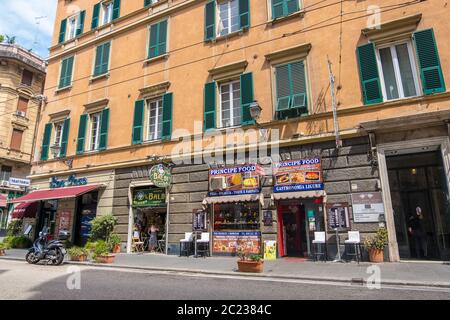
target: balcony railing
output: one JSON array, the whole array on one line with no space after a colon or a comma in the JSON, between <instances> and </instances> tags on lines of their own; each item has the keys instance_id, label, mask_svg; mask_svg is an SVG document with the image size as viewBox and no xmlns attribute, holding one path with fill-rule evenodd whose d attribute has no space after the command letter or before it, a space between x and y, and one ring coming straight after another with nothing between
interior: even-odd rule
<instances>
[{"instance_id":1,"label":"balcony railing","mask_svg":"<svg viewBox=\"0 0 450 320\"><path fill-rule=\"evenodd\" d=\"M28 65L30 65L45 73L47 65L46 61L35 54L29 51L22 47L15 44L10 44L0 43L0 58L5 58L16 59Z\"/></svg>"}]
</instances>

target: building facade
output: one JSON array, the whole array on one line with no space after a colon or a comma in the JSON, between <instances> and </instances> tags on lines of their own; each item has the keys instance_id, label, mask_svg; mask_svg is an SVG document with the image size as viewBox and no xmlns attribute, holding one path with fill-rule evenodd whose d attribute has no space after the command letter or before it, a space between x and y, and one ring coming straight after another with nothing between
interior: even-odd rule
<instances>
[{"instance_id":1,"label":"building facade","mask_svg":"<svg viewBox=\"0 0 450 320\"><path fill-rule=\"evenodd\" d=\"M350 231L358 231L363 239L385 226L390 236L385 258L391 261L414 258L448 259L450 242L448 126L450 96L446 87L450 77L449 44L446 40L445 3L425 1L347 1L343 2L296 0L225 0L99 1L59 1L45 92L47 99L38 130L38 153L33 162L31 178L34 190L26 201L54 201L54 213L59 205L55 198L65 192L76 206L67 213L74 225L84 225L83 203L96 209L96 214L113 213L119 221L116 231L122 236L123 250L131 251L136 228L146 232L150 226L158 226L165 253L178 254L180 239L193 230L194 213L205 213L203 227L210 235L211 254L235 254L237 243L247 243L255 253L262 252L264 241L276 241L278 256L312 256L314 232L325 232L330 254L335 255L338 239L342 249ZM58 214L48 218L57 224Z\"/></svg>"},{"instance_id":2,"label":"building facade","mask_svg":"<svg viewBox=\"0 0 450 320\"><path fill-rule=\"evenodd\" d=\"M0 194L9 199L17 197L23 194L28 183L27 178L31 171L31 162L34 149L34 141L36 126L41 104L38 96L43 94L46 70L46 63L42 58L17 45L0 43L0 172ZM0 209L0 233L5 230L8 219L8 211L6 203Z\"/></svg>"}]
</instances>

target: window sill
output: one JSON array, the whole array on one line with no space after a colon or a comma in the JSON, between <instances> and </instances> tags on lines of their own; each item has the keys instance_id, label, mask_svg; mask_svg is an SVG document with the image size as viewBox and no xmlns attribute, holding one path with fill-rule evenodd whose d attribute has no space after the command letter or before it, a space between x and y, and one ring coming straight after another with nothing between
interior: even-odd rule
<instances>
[{"instance_id":1,"label":"window sill","mask_svg":"<svg viewBox=\"0 0 450 320\"><path fill-rule=\"evenodd\" d=\"M147 65L156 61L163 60L167 60L169 57L169 53L165 53L165 54L150 58L149 58L145 60L144 59L144 64Z\"/></svg>"},{"instance_id":2,"label":"window sill","mask_svg":"<svg viewBox=\"0 0 450 320\"><path fill-rule=\"evenodd\" d=\"M71 90L72 89L72 85L68 86L62 88L58 88L56 91L55 89L55 94L58 94L62 92Z\"/></svg>"},{"instance_id":3,"label":"window sill","mask_svg":"<svg viewBox=\"0 0 450 320\"><path fill-rule=\"evenodd\" d=\"M92 83L96 81L101 79L108 78L110 77L110 73L109 72L101 75L93 76L92 75L89 81L91 83Z\"/></svg>"},{"instance_id":4,"label":"window sill","mask_svg":"<svg viewBox=\"0 0 450 320\"><path fill-rule=\"evenodd\" d=\"M218 36L213 39L207 40L204 42L209 42L214 43L226 40L230 38L239 37L237 36L242 36L248 28L245 28L222 36Z\"/></svg>"},{"instance_id":5,"label":"window sill","mask_svg":"<svg viewBox=\"0 0 450 320\"><path fill-rule=\"evenodd\" d=\"M305 10L303 9L301 10L296 12L289 15L285 16L270 20L266 23L267 26L271 26L279 22L280 22L293 19L299 17L299 18L303 18L305 13Z\"/></svg>"}]
</instances>

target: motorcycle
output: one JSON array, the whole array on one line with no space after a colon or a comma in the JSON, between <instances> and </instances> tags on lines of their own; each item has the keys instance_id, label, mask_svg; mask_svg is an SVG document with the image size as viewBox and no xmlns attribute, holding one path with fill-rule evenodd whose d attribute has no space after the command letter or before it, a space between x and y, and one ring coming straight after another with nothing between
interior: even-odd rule
<instances>
[{"instance_id":1,"label":"motorcycle","mask_svg":"<svg viewBox=\"0 0 450 320\"><path fill-rule=\"evenodd\" d=\"M28 251L25 258L28 263L32 264L36 264L41 261L45 260L47 265L50 263L54 265L59 265L63 263L64 257L66 253L64 246L60 240L64 240L69 236L67 232L60 232L58 240L48 240L49 228L45 228L39 233L39 237L35 240L32 247Z\"/></svg>"}]
</instances>

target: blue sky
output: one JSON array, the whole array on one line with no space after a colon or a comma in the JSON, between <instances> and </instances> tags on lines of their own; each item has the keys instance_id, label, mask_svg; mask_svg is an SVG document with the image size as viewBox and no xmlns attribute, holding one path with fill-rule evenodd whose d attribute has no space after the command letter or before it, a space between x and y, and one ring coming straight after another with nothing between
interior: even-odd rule
<instances>
[{"instance_id":1,"label":"blue sky","mask_svg":"<svg viewBox=\"0 0 450 320\"><path fill-rule=\"evenodd\" d=\"M57 0L0 0L0 34L4 34L16 36L16 43L21 45L27 49L31 49L45 59L48 57L48 49L51 44L51 39L53 31ZM41 19L35 19L38 17L46 17Z\"/></svg>"}]
</instances>

